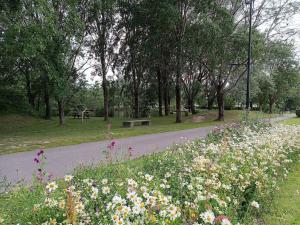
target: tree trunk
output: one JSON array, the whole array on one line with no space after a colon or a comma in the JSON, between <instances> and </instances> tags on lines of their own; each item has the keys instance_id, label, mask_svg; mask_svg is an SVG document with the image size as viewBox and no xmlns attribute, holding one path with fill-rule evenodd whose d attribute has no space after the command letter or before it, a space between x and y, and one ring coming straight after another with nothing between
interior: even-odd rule
<instances>
[{"instance_id":1,"label":"tree trunk","mask_svg":"<svg viewBox=\"0 0 300 225\"><path fill-rule=\"evenodd\" d=\"M36 109L36 111L39 111L40 110L41 98L41 93L39 92L37 100Z\"/></svg>"},{"instance_id":2,"label":"tree trunk","mask_svg":"<svg viewBox=\"0 0 300 225\"><path fill-rule=\"evenodd\" d=\"M191 110L192 114L196 114L196 111L194 103L195 100L193 96L191 99Z\"/></svg>"},{"instance_id":3,"label":"tree trunk","mask_svg":"<svg viewBox=\"0 0 300 225\"><path fill-rule=\"evenodd\" d=\"M108 91L106 75L106 66L104 53L102 54L101 55L101 59L102 75L102 81L103 95L103 99L104 115L104 121L107 121L108 119Z\"/></svg>"},{"instance_id":4,"label":"tree trunk","mask_svg":"<svg viewBox=\"0 0 300 225\"><path fill-rule=\"evenodd\" d=\"M134 111L134 118L139 118L139 88L136 76L136 72L134 68L133 67L132 73L133 71L133 87L134 91L133 89L134 100L133 98L134 102L134 107L133 105Z\"/></svg>"},{"instance_id":5,"label":"tree trunk","mask_svg":"<svg viewBox=\"0 0 300 225\"><path fill-rule=\"evenodd\" d=\"M170 108L169 95L169 83L168 79L167 70L168 69L164 68L163 81L163 92L164 104L165 116L168 116L170 112Z\"/></svg>"},{"instance_id":6,"label":"tree trunk","mask_svg":"<svg viewBox=\"0 0 300 225\"><path fill-rule=\"evenodd\" d=\"M159 115L160 117L163 116L162 103L162 91L161 72L159 66L157 69L157 74L158 90L158 94L159 110Z\"/></svg>"},{"instance_id":7,"label":"tree trunk","mask_svg":"<svg viewBox=\"0 0 300 225\"><path fill-rule=\"evenodd\" d=\"M187 96L187 100L188 110L191 114L192 103L191 102L191 97L189 96Z\"/></svg>"},{"instance_id":8,"label":"tree trunk","mask_svg":"<svg viewBox=\"0 0 300 225\"><path fill-rule=\"evenodd\" d=\"M168 116L170 112L170 106L169 97L169 93L168 86L166 86L164 90L164 104L165 116Z\"/></svg>"},{"instance_id":9,"label":"tree trunk","mask_svg":"<svg viewBox=\"0 0 300 225\"><path fill-rule=\"evenodd\" d=\"M64 125L64 104L63 100L58 100L57 103L58 101L58 106L59 118L59 122L60 126Z\"/></svg>"},{"instance_id":10,"label":"tree trunk","mask_svg":"<svg viewBox=\"0 0 300 225\"><path fill-rule=\"evenodd\" d=\"M106 27L107 29L106 19L104 11L101 11L101 24L100 26L100 21L97 21L98 32L100 32L99 36L100 40L99 44L100 56L101 65L102 73L102 83L103 93L104 121L107 121L109 114L108 116L109 111L108 106L108 95L109 95L108 91L107 76L106 78L107 72L107 67L105 59L106 51L107 51L106 46L106 32L107 34Z\"/></svg>"},{"instance_id":11,"label":"tree trunk","mask_svg":"<svg viewBox=\"0 0 300 225\"><path fill-rule=\"evenodd\" d=\"M134 118L139 118L139 100L138 91L136 87L135 86L134 95Z\"/></svg>"},{"instance_id":12,"label":"tree trunk","mask_svg":"<svg viewBox=\"0 0 300 225\"><path fill-rule=\"evenodd\" d=\"M27 74L25 75L26 79L26 86L28 101L30 105L34 110L35 107L35 97L32 92L31 82L30 79L29 74Z\"/></svg>"},{"instance_id":13,"label":"tree trunk","mask_svg":"<svg viewBox=\"0 0 300 225\"><path fill-rule=\"evenodd\" d=\"M211 96L208 96L207 101L207 106L208 110L212 110L213 108L214 103L215 99L215 95Z\"/></svg>"},{"instance_id":14,"label":"tree trunk","mask_svg":"<svg viewBox=\"0 0 300 225\"><path fill-rule=\"evenodd\" d=\"M223 94L222 90L218 90L217 93L218 110L218 116L217 120L222 121L224 121L224 92Z\"/></svg>"},{"instance_id":15,"label":"tree trunk","mask_svg":"<svg viewBox=\"0 0 300 225\"><path fill-rule=\"evenodd\" d=\"M108 100L108 90L106 76L104 81L104 76L103 79L102 86L103 90L104 106L103 104L104 108L104 121L107 121L109 116Z\"/></svg>"},{"instance_id":16,"label":"tree trunk","mask_svg":"<svg viewBox=\"0 0 300 225\"><path fill-rule=\"evenodd\" d=\"M44 95L45 111L45 119L51 119L51 112L50 101L49 84L49 79L47 75L45 75L44 78Z\"/></svg>"},{"instance_id":17,"label":"tree trunk","mask_svg":"<svg viewBox=\"0 0 300 225\"><path fill-rule=\"evenodd\" d=\"M176 94L176 123L180 123L182 122L181 119L181 93L180 82L178 77L177 76L179 75L176 75L176 90L175 88Z\"/></svg>"},{"instance_id":18,"label":"tree trunk","mask_svg":"<svg viewBox=\"0 0 300 225\"><path fill-rule=\"evenodd\" d=\"M176 123L180 123L182 122L181 119L181 57L182 49L181 42L180 40L177 47L176 62L176 86L175 90L176 94Z\"/></svg>"},{"instance_id":19,"label":"tree trunk","mask_svg":"<svg viewBox=\"0 0 300 225\"><path fill-rule=\"evenodd\" d=\"M259 112L262 112L263 111L263 107L262 103L259 102Z\"/></svg>"},{"instance_id":20,"label":"tree trunk","mask_svg":"<svg viewBox=\"0 0 300 225\"><path fill-rule=\"evenodd\" d=\"M273 97L271 96L269 96L269 114L272 114L273 112L274 102L275 102Z\"/></svg>"},{"instance_id":21,"label":"tree trunk","mask_svg":"<svg viewBox=\"0 0 300 225\"><path fill-rule=\"evenodd\" d=\"M263 110L263 100L259 98L258 97L259 111L262 112Z\"/></svg>"}]
</instances>

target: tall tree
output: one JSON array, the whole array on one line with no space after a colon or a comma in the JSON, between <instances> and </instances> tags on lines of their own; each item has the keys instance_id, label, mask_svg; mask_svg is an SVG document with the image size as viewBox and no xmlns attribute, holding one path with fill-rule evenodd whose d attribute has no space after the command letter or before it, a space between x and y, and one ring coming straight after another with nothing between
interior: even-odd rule
<instances>
[{"instance_id":1,"label":"tall tree","mask_svg":"<svg viewBox=\"0 0 300 225\"><path fill-rule=\"evenodd\" d=\"M294 59L293 51L292 50L292 46L278 41L274 41L269 43L269 47L268 56L267 61L268 59L266 70L271 80L274 85L273 86L268 93L269 107L269 113L273 113L274 106L275 102L279 100L283 101L287 98L289 94L289 90L297 83L299 75L299 68L297 63Z\"/></svg>"},{"instance_id":2,"label":"tall tree","mask_svg":"<svg viewBox=\"0 0 300 225\"><path fill-rule=\"evenodd\" d=\"M108 84L107 75L108 71L112 69L112 62L114 50L114 36L114 27L117 21L116 8L116 0L92 0L90 6L90 12L89 25L91 37L93 41L91 48L100 62L100 70L99 70L102 80L103 97L104 119L106 121L108 120L109 110L109 101Z\"/></svg>"},{"instance_id":3,"label":"tall tree","mask_svg":"<svg viewBox=\"0 0 300 225\"><path fill-rule=\"evenodd\" d=\"M182 53L183 49L182 48L182 44L185 33L188 20L189 13L191 5L191 1L187 0L179 0L177 1L176 1L178 16L175 27L174 28L174 32L176 43L176 64L175 69L176 67L175 85L176 105L176 122L179 123L181 122L181 92L182 70Z\"/></svg>"},{"instance_id":4,"label":"tall tree","mask_svg":"<svg viewBox=\"0 0 300 225\"><path fill-rule=\"evenodd\" d=\"M45 101L49 102L49 83L53 84L53 92L57 105L60 125L64 125L64 110L65 104L72 91L72 87L78 78L78 71L81 67L77 60L81 55L81 51L86 33L84 23L82 22L85 18L85 11L78 9L82 9L81 2L77 0L61 1L51 0L53 1L39 0L33 9L38 16L36 20L39 26L43 28L45 37L44 38L45 43L43 53L43 60L40 65L42 69L44 89L47 94L45 94ZM50 109L46 109L47 112Z\"/></svg>"}]
</instances>

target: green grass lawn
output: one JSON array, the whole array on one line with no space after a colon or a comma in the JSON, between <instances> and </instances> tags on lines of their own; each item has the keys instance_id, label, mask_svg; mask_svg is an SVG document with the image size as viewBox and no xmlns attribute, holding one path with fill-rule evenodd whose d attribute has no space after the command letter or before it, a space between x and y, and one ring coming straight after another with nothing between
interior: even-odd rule
<instances>
[{"instance_id":1,"label":"green grass lawn","mask_svg":"<svg viewBox=\"0 0 300 225\"><path fill-rule=\"evenodd\" d=\"M263 218L264 224L269 225L300 225L300 162L293 168L292 172L288 176L287 180L281 183L280 187L280 191L276 194L271 207L270 212L266 214Z\"/></svg>"},{"instance_id":2,"label":"green grass lawn","mask_svg":"<svg viewBox=\"0 0 300 225\"><path fill-rule=\"evenodd\" d=\"M300 125L300 117L294 117L296 118L292 118L284 121L282 123L286 125Z\"/></svg>"},{"instance_id":3,"label":"green grass lawn","mask_svg":"<svg viewBox=\"0 0 300 225\"><path fill-rule=\"evenodd\" d=\"M0 154L5 154L36 149L76 144L87 142L104 140L110 138L110 134L111 132L114 138L119 138L146 134L166 132L221 124L224 122L215 121L217 114L217 111L203 112L206 116L205 120L197 121L199 115L193 116L183 117L183 122L179 124L175 123L175 115L171 115L167 117L151 117L151 127L138 126L133 128L122 128L122 122L125 119L115 118L111 119L111 129L108 133L107 122L103 122L103 118L95 118L97 117L85 120L82 124L81 120L68 117L67 116L65 124L62 128L58 124L58 118L54 118L51 120L45 120L28 116L10 115L0 116L0 146ZM233 111L225 111L225 122L232 122L241 119L244 111ZM257 118L267 117L271 115L253 112L252 112L250 117Z\"/></svg>"},{"instance_id":4,"label":"green grass lawn","mask_svg":"<svg viewBox=\"0 0 300 225\"><path fill-rule=\"evenodd\" d=\"M276 194L268 213L266 213L263 217L264 224L269 225L300 225L300 164L298 161L291 173L288 176L287 180L284 180L280 185L280 190ZM284 121L281 123L288 125L300 125L300 118L295 117Z\"/></svg>"}]
</instances>

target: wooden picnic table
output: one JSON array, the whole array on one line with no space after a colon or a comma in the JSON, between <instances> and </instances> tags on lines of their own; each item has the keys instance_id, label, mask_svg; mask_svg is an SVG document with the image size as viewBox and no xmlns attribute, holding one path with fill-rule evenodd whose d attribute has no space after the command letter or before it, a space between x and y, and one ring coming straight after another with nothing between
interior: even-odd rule
<instances>
[{"instance_id":1,"label":"wooden picnic table","mask_svg":"<svg viewBox=\"0 0 300 225\"><path fill-rule=\"evenodd\" d=\"M76 118L80 119L82 117L82 113L77 111L73 111L72 114L72 115L74 119ZM85 111L83 116L85 116L83 117L89 119L90 117L89 111Z\"/></svg>"},{"instance_id":2,"label":"wooden picnic table","mask_svg":"<svg viewBox=\"0 0 300 225\"><path fill-rule=\"evenodd\" d=\"M132 120L124 121L123 123L123 127L132 127L137 124L144 126L150 126L150 122L152 121L148 120L144 119L146 120L141 119L143 120Z\"/></svg>"}]
</instances>

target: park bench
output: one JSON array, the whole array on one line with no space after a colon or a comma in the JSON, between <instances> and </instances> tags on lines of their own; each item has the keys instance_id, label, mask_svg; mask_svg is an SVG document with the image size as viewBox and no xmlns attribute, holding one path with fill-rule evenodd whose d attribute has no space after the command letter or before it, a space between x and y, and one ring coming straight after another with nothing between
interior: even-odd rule
<instances>
[{"instance_id":1,"label":"park bench","mask_svg":"<svg viewBox=\"0 0 300 225\"><path fill-rule=\"evenodd\" d=\"M124 121L123 123L123 127L132 127L137 124L140 125L145 126L149 126L151 121L149 120L131 120L129 121Z\"/></svg>"},{"instance_id":2,"label":"park bench","mask_svg":"<svg viewBox=\"0 0 300 225\"><path fill-rule=\"evenodd\" d=\"M186 117L189 115L189 112L186 110L182 110L179 112L183 113ZM176 114L176 111L172 111L171 114Z\"/></svg>"}]
</instances>

